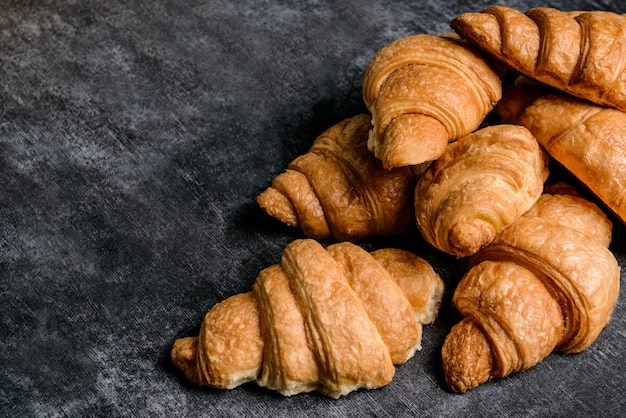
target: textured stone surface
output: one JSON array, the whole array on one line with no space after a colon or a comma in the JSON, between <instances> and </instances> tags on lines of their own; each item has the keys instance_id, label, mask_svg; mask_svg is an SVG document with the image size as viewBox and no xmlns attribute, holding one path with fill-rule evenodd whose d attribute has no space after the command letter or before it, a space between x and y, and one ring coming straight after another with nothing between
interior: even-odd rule
<instances>
[{"instance_id":1,"label":"textured stone surface","mask_svg":"<svg viewBox=\"0 0 626 418\"><path fill-rule=\"evenodd\" d=\"M532 370L486 384L460 397L446 390L438 354L447 331L459 319L450 304L451 292L466 266L429 248L415 231L394 239L364 241L364 247L401 246L427 258L446 281L448 291L437 322L424 330L423 350L398 370L392 384L376 391L360 391L335 401L313 393L286 398L250 384L231 391L200 389L189 385L169 362L169 351L175 338L195 334L206 310L229 295L249 290L259 270L278 261L282 248L300 233L272 221L255 206L254 199L293 158L305 151L320 132L344 118L364 110L360 92L362 72L375 51L397 38L415 33L450 32L448 21L459 12L481 10L491 2L279 1L53 1L4 2L0 16L0 303L0 415L7 416L395 416L617 416L623 414L626 365L626 305L622 297L607 328L586 352L568 357L553 354ZM523 10L538 5L626 12L623 3L604 1L500 1ZM626 228L618 223L612 247L623 269L626 265Z\"/></svg>"}]
</instances>

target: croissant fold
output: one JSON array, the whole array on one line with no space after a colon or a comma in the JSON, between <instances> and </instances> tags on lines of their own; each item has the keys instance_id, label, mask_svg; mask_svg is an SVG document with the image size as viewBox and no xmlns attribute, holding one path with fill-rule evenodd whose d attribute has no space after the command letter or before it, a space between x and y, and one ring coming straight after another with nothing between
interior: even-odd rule
<instances>
[{"instance_id":1,"label":"croissant fold","mask_svg":"<svg viewBox=\"0 0 626 418\"><path fill-rule=\"evenodd\" d=\"M372 127L368 144L369 148L382 162L385 168L420 164L435 160L442 154L448 143L474 131L501 97L502 85L500 75L469 45L454 34L439 35L418 34L396 40L378 51L367 66L363 80L363 99L372 116Z\"/></svg>"},{"instance_id":2,"label":"croissant fold","mask_svg":"<svg viewBox=\"0 0 626 418\"><path fill-rule=\"evenodd\" d=\"M274 179L271 186L259 195L256 200L260 207L273 217L288 225L301 228L304 234L310 238L321 239L332 237L340 241L353 241L372 236L388 236L404 232L414 224L413 192L417 179L425 167L404 167L391 170L384 169L381 163L367 148L368 132L370 128L370 115L361 114L341 121L324 132L316 139L308 152L292 161L286 170Z\"/></svg>"},{"instance_id":3,"label":"croissant fold","mask_svg":"<svg viewBox=\"0 0 626 418\"><path fill-rule=\"evenodd\" d=\"M556 349L566 354L582 351L594 341L608 322L619 295L620 269L614 256L607 248L611 240L611 223L598 207L579 196L545 193L533 207L513 224L503 230L491 244L471 258L471 268L458 284L452 300L465 319L453 327L442 346L442 358L447 385L455 392L465 392L494 377L504 377L512 373L525 370L535 365Z\"/></svg>"},{"instance_id":4,"label":"croissant fold","mask_svg":"<svg viewBox=\"0 0 626 418\"><path fill-rule=\"evenodd\" d=\"M529 129L551 156L569 171L592 192L604 202L607 208L615 214L622 222L626 224L626 113L594 104L563 93L552 91L520 78L517 83L507 91L496 109L505 120L522 125Z\"/></svg>"},{"instance_id":5,"label":"croissant fold","mask_svg":"<svg viewBox=\"0 0 626 418\"><path fill-rule=\"evenodd\" d=\"M395 372L394 364L404 364L421 346L422 324L432 323L436 317L443 291L443 282L426 261L407 251L396 249L380 249L370 253L349 242L338 243L325 248L312 239L295 240L286 247L280 263L269 267L260 272L251 292L235 295L214 306L203 319L199 337L187 337L176 340L171 353L173 363L195 384L228 389L255 379L259 385L289 395L316 390L336 399L358 388L377 388L390 383Z\"/></svg>"},{"instance_id":6,"label":"croissant fold","mask_svg":"<svg viewBox=\"0 0 626 418\"><path fill-rule=\"evenodd\" d=\"M481 49L498 62L507 66L524 75L566 92L602 105L611 106L626 112L626 17L615 13L600 11L578 11L566 12L551 8L533 8L524 13L509 7L501 6L492 6L479 13L464 13L451 20L451 27L471 44Z\"/></svg>"},{"instance_id":7,"label":"croissant fold","mask_svg":"<svg viewBox=\"0 0 626 418\"><path fill-rule=\"evenodd\" d=\"M502 124L483 128L449 145L443 155L430 165L417 184L415 192L415 209L417 225L424 238L433 246L447 253L458 256L470 256L493 240L502 229L514 221L534 204L541 194L544 183L548 175L547 156L531 133L525 127Z\"/></svg>"}]
</instances>

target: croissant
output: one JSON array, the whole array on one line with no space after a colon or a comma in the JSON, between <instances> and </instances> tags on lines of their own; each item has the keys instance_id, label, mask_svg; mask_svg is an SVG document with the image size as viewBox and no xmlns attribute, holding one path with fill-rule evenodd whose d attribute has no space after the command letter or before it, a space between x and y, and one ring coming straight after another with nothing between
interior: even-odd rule
<instances>
[{"instance_id":1,"label":"croissant","mask_svg":"<svg viewBox=\"0 0 626 418\"><path fill-rule=\"evenodd\" d=\"M521 80L507 90L501 102L497 106L497 111L505 120L522 125L529 129L552 157L568 170L602 201L622 222L626 223L626 114L616 109L599 106L563 93L554 93L541 87Z\"/></svg>"},{"instance_id":2,"label":"croissant","mask_svg":"<svg viewBox=\"0 0 626 418\"><path fill-rule=\"evenodd\" d=\"M563 91L594 102L626 111L626 16L604 11L584 11L565 12L550 8L533 8L524 13L505 6L494 6L485 9L480 13L464 13L452 19L451 26L464 39L485 51L497 61L526 76L542 82Z\"/></svg>"},{"instance_id":3,"label":"croissant","mask_svg":"<svg viewBox=\"0 0 626 418\"><path fill-rule=\"evenodd\" d=\"M171 352L172 361L194 384L226 389L251 381L287 396L316 390L332 398L337 398L359 388L377 388L390 383L395 372L394 364L404 364L421 346L422 324L432 323L436 317L443 292L443 281L427 262L412 253L398 249L380 249L370 253L350 242L337 243L325 248L313 239L300 239L286 246L280 262L261 271L254 284L252 291L232 296L214 306L203 319L199 337L187 337L176 340Z\"/></svg>"},{"instance_id":4,"label":"croissant","mask_svg":"<svg viewBox=\"0 0 626 418\"><path fill-rule=\"evenodd\" d=\"M286 170L274 179L271 186L256 197L257 204L271 216L288 225L301 228L308 238L323 239L333 237L340 241L354 241L371 236L389 236L403 232L414 225L413 192L417 179L425 167L404 167L391 170L384 169L379 161L367 148L368 132L371 125L369 115L361 114L341 121L324 132L316 139L308 152L292 161Z\"/></svg>"},{"instance_id":5,"label":"croissant","mask_svg":"<svg viewBox=\"0 0 626 418\"><path fill-rule=\"evenodd\" d=\"M372 129L369 136L368 147L382 162L385 168L420 164L437 159L443 152L448 143L474 131L501 97L502 85L500 74L486 62L478 52L454 34L439 35L419 34L396 40L379 50L368 64L363 77L363 96L365 104L372 115Z\"/></svg>"},{"instance_id":6,"label":"croissant","mask_svg":"<svg viewBox=\"0 0 626 418\"><path fill-rule=\"evenodd\" d=\"M458 256L470 256L493 240L502 229L514 221L534 204L541 194L548 175L547 156L536 140L525 127L502 124L485 127L449 145L442 156L430 165L418 181L415 191L415 211L418 228L428 243L447 253Z\"/></svg>"},{"instance_id":7,"label":"croissant","mask_svg":"<svg viewBox=\"0 0 626 418\"><path fill-rule=\"evenodd\" d=\"M594 341L608 322L618 297L620 273L616 259L607 247L611 240L611 223L598 207L578 195L544 193L534 206L513 224L503 230L493 242L471 258L471 268L458 284L452 300L465 319L454 326L445 340L441 352L447 385L455 392L463 393L494 377L500 378L533 367L556 349L564 353L581 352Z\"/></svg>"}]
</instances>

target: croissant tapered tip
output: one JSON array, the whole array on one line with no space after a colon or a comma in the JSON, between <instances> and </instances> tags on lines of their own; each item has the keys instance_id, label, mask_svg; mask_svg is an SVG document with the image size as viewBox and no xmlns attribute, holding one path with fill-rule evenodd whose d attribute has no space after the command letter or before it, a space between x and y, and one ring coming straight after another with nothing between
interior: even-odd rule
<instances>
[{"instance_id":1,"label":"croissant tapered tip","mask_svg":"<svg viewBox=\"0 0 626 418\"><path fill-rule=\"evenodd\" d=\"M456 224L451 228L450 235L450 251L460 257L473 255L477 252L484 246L491 242L497 233L495 226L488 220L482 219L470 218Z\"/></svg>"},{"instance_id":2,"label":"croissant tapered tip","mask_svg":"<svg viewBox=\"0 0 626 418\"><path fill-rule=\"evenodd\" d=\"M434 118L425 114L413 113L406 113L391 120L385 132L385 138L380 147L379 156L382 160L385 169L424 164L437 159L442 155L449 141L449 135L444 125ZM428 139L423 141L419 138Z\"/></svg>"},{"instance_id":3,"label":"croissant tapered tip","mask_svg":"<svg viewBox=\"0 0 626 418\"><path fill-rule=\"evenodd\" d=\"M257 196L256 201L259 206L267 213L274 218L290 226L295 227L299 225L299 222L296 210L288 197L273 187L269 187Z\"/></svg>"},{"instance_id":4,"label":"croissant tapered tip","mask_svg":"<svg viewBox=\"0 0 626 418\"><path fill-rule=\"evenodd\" d=\"M444 342L441 352L446 383L451 390L457 393L463 393L478 386L487 381L494 375L494 360L489 341L487 336L473 320L465 319L453 327L450 333Z\"/></svg>"},{"instance_id":5,"label":"croissant tapered tip","mask_svg":"<svg viewBox=\"0 0 626 418\"><path fill-rule=\"evenodd\" d=\"M193 380L191 376L195 370L197 346L198 344L198 337L184 337L176 340L173 345L170 356L173 364L187 376L191 380Z\"/></svg>"},{"instance_id":6,"label":"croissant tapered tip","mask_svg":"<svg viewBox=\"0 0 626 418\"><path fill-rule=\"evenodd\" d=\"M490 49L497 51L501 49L502 43L500 27L498 20L494 15L487 13L472 13L468 12L459 15L451 20L450 25L459 36L464 39L469 41L474 44L483 46L488 45Z\"/></svg>"}]
</instances>

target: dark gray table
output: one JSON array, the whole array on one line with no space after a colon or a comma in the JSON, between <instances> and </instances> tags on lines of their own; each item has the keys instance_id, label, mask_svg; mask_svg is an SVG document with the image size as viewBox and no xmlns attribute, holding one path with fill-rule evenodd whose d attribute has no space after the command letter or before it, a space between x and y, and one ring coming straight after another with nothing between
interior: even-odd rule
<instances>
[{"instance_id":1,"label":"dark gray table","mask_svg":"<svg viewBox=\"0 0 626 418\"><path fill-rule=\"evenodd\" d=\"M377 50L394 39L416 33L448 33L450 19L461 12L482 10L490 1L436 2L316 1L49 1L0 1L0 368L0 416L342 416L624 416L626 300L621 299L608 326L588 350L572 357L553 354L532 370L484 385L462 396L447 391L443 379L438 352L448 330L458 319L450 304L450 294L466 266L428 247L415 231L388 240L365 240L361 245L370 249L393 245L412 250L429 260L446 281L448 291L437 322L424 330L423 350L398 369L393 383L379 390L356 392L335 401L313 393L286 398L251 384L229 391L196 388L186 382L168 360L174 339L196 333L204 312L229 295L249 290L259 270L278 261L283 247L301 233L269 220L253 200L292 159L307 150L314 138L333 123L362 111L361 84L363 69ZM625 4L611 1L563 1L500 1L523 10L538 5L626 12ZM616 223L612 247L623 269L626 265L626 227Z\"/></svg>"}]
</instances>

